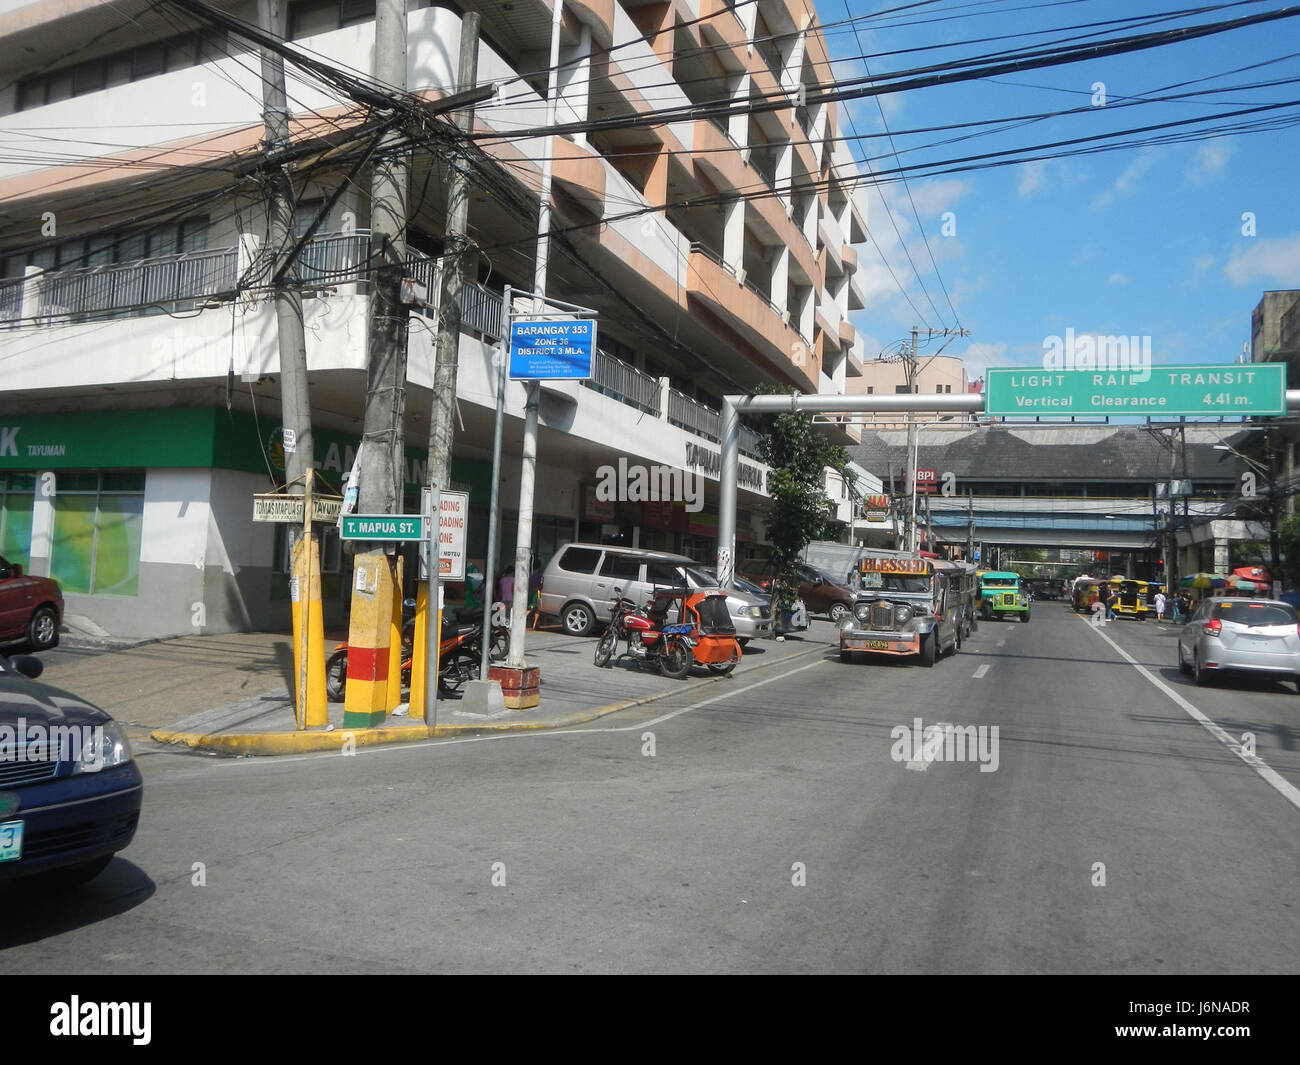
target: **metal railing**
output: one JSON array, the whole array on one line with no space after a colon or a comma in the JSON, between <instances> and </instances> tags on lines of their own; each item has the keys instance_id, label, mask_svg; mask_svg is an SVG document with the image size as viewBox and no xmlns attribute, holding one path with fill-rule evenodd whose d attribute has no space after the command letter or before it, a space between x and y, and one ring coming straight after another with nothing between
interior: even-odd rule
<instances>
[{"instance_id":1,"label":"metal railing","mask_svg":"<svg viewBox=\"0 0 1300 1065\"><path fill-rule=\"evenodd\" d=\"M369 252L369 231L354 231L349 233L319 234L305 244L286 277L290 282L308 285L329 285L357 279L367 269Z\"/></svg>"},{"instance_id":2,"label":"metal railing","mask_svg":"<svg viewBox=\"0 0 1300 1065\"><path fill-rule=\"evenodd\" d=\"M24 278L0 280L0 322L13 321L18 319L21 315L24 284Z\"/></svg>"},{"instance_id":3,"label":"metal railing","mask_svg":"<svg viewBox=\"0 0 1300 1065\"><path fill-rule=\"evenodd\" d=\"M601 350L597 350L593 357L593 374L591 378L583 382L588 387L646 413L658 416L660 412L659 398L660 388L658 379L649 375Z\"/></svg>"},{"instance_id":4,"label":"metal railing","mask_svg":"<svg viewBox=\"0 0 1300 1065\"><path fill-rule=\"evenodd\" d=\"M98 312L200 301L233 289L236 282L237 254L231 250L185 253L129 263L46 272L32 279L38 295L36 314L40 317L80 316Z\"/></svg>"},{"instance_id":5,"label":"metal railing","mask_svg":"<svg viewBox=\"0 0 1300 1065\"><path fill-rule=\"evenodd\" d=\"M739 449L742 454L763 462L758 446L762 435L742 423L739 427Z\"/></svg>"},{"instance_id":6,"label":"metal railing","mask_svg":"<svg viewBox=\"0 0 1300 1065\"><path fill-rule=\"evenodd\" d=\"M670 389L668 399L668 419L670 423L716 443L720 441L721 426L720 413L688 397L674 389Z\"/></svg>"}]
</instances>

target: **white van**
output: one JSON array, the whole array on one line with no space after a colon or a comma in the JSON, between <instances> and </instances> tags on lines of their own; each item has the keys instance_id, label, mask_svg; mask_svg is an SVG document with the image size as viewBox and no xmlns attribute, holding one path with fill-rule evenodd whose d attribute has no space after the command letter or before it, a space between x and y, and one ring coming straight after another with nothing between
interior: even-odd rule
<instances>
[{"instance_id":1,"label":"white van","mask_svg":"<svg viewBox=\"0 0 1300 1065\"><path fill-rule=\"evenodd\" d=\"M571 543L562 546L550 560L543 574L539 606L542 613L560 617L564 631L575 636L585 636L611 617L615 599L621 593L639 604L652 598L654 588L681 586L685 581L679 567L696 564L688 556L608 545Z\"/></svg>"}]
</instances>

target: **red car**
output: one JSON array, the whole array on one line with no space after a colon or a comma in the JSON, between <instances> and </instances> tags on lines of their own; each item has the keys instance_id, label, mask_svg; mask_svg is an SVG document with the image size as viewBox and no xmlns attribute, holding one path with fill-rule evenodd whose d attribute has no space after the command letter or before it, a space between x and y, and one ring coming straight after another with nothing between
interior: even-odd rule
<instances>
[{"instance_id":1,"label":"red car","mask_svg":"<svg viewBox=\"0 0 1300 1065\"><path fill-rule=\"evenodd\" d=\"M63 597L58 583L53 579L24 574L21 565L9 562L0 556L0 642L23 641L33 650L42 651L55 647L58 643L63 610Z\"/></svg>"},{"instance_id":2,"label":"red car","mask_svg":"<svg viewBox=\"0 0 1300 1065\"><path fill-rule=\"evenodd\" d=\"M836 624L851 612L855 593L830 575L805 563L799 562L792 567L799 581L797 593L806 605L808 613L826 613ZM775 566L770 560L751 559L741 561L736 568L737 573L761 587L766 592L770 592Z\"/></svg>"}]
</instances>

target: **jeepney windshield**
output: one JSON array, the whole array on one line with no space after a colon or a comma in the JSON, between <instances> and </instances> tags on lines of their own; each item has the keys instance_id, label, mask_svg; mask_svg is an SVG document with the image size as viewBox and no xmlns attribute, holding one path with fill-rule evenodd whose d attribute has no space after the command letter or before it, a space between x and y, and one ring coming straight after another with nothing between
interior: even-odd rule
<instances>
[{"instance_id":1,"label":"jeepney windshield","mask_svg":"<svg viewBox=\"0 0 1300 1065\"><path fill-rule=\"evenodd\" d=\"M984 587L1011 588L1017 588L1019 583L1017 578L984 578L982 582Z\"/></svg>"},{"instance_id":2,"label":"jeepney windshield","mask_svg":"<svg viewBox=\"0 0 1300 1065\"><path fill-rule=\"evenodd\" d=\"M861 575L860 586L862 590L875 590L899 592L925 593L930 591L930 580L929 576L895 573L868 572Z\"/></svg>"}]
</instances>

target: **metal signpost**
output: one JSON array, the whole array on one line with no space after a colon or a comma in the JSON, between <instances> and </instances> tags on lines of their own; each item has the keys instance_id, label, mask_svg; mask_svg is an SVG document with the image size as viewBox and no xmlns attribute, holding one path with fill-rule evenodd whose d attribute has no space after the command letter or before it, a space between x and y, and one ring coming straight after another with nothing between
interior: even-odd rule
<instances>
[{"instance_id":1,"label":"metal signpost","mask_svg":"<svg viewBox=\"0 0 1300 1065\"><path fill-rule=\"evenodd\" d=\"M988 369L985 376L985 413L992 416L1150 415L1155 416L1277 416L1287 413L1286 368L1284 363L1252 363L1248 364L1155 366L1114 371L1102 369L1090 370Z\"/></svg>"}]
</instances>

